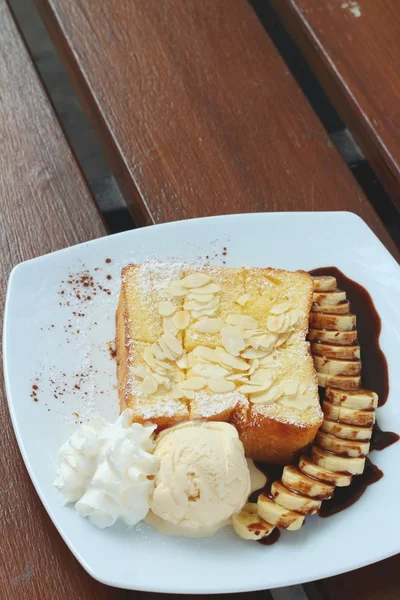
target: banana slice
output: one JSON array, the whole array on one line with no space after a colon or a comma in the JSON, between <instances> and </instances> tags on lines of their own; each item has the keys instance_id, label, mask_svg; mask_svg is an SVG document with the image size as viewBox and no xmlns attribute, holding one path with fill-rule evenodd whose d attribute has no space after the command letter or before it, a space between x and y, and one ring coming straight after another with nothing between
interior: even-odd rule
<instances>
[{"instance_id":1,"label":"banana slice","mask_svg":"<svg viewBox=\"0 0 400 600\"><path fill-rule=\"evenodd\" d=\"M331 276L324 275L322 276L317 276L313 277L314 285L314 291L332 291L337 289L337 282L335 277Z\"/></svg>"},{"instance_id":2,"label":"banana slice","mask_svg":"<svg viewBox=\"0 0 400 600\"><path fill-rule=\"evenodd\" d=\"M338 331L344 331L355 330L356 326L356 316L350 313L342 315L311 312L309 320L310 327L314 329L324 329Z\"/></svg>"},{"instance_id":3,"label":"banana slice","mask_svg":"<svg viewBox=\"0 0 400 600\"><path fill-rule=\"evenodd\" d=\"M274 502L287 509L292 510L304 515L311 515L317 513L321 505L321 501L316 499L303 496L288 489L281 482L277 481L271 485L271 494Z\"/></svg>"},{"instance_id":4,"label":"banana slice","mask_svg":"<svg viewBox=\"0 0 400 600\"><path fill-rule=\"evenodd\" d=\"M335 290L333 291L321 291L315 292L314 290L313 297L313 303L317 303L321 306L326 305L324 306L329 306L338 304L346 300L346 292L339 290Z\"/></svg>"},{"instance_id":5,"label":"banana slice","mask_svg":"<svg viewBox=\"0 0 400 600\"><path fill-rule=\"evenodd\" d=\"M311 349L313 356L321 356L327 358L337 359L342 360L349 360L360 359L360 346L356 344L356 345L345 346L339 345L328 345L330 344L311 342Z\"/></svg>"},{"instance_id":6,"label":"banana slice","mask_svg":"<svg viewBox=\"0 0 400 600\"><path fill-rule=\"evenodd\" d=\"M337 421L341 423L363 427L372 427L375 422L375 412L372 410L361 410L351 409L341 405L336 405L324 399L322 406L325 418L332 421Z\"/></svg>"},{"instance_id":7,"label":"banana slice","mask_svg":"<svg viewBox=\"0 0 400 600\"><path fill-rule=\"evenodd\" d=\"M321 373L325 373L329 375L337 375L342 376L346 375L355 376L360 375L361 371L361 361L358 359L347 361L349 360L340 360L328 358L321 356L314 356L314 365L317 372Z\"/></svg>"},{"instance_id":8,"label":"banana slice","mask_svg":"<svg viewBox=\"0 0 400 600\"><path fill-rule=\"evenodd\" d=\"M305 516L287 509L275 503L274 501L264 494L260 494L258 498L257 505L258 514L267 522L279 527L292 531L300 529L304 521Z\"/></svg>"},{"instance_id":9,"label":"banana slice","mask_svg":"<svg viewBox=\"0 0 400 600\"><path fill-rule=\"evenodd\" d=\"M299 469L305 474L317 480L336 487L347 487L351 482L352 477L348 474L338 473L325 468L315 463L307 457L301 456L299 463Z\"/></svg>"},{"instance_id":10,"label":"banana slice","mask_svg":"<svg viewBox=\"0 0 400 600\"><path fill-rule=\"evenodd\" d=\"M313 304L311 308L312 312L320 313L337 314L346 314L350 313L350 305L349 301L345 300L335 305L323 305Z\"/></svg>"},{"instance_id":11,"label":"banana slice","mask_svg":"<svg viewBox=\"0 0 400 600\"><path fill-rule=\"evenodd\" d=\"M356 391L347 391L345 392L337 389L327 388L325 398L335 404L339 404L343 407L359 410L365 410L376 409L378 406L378 395L374 392L363 389Z\"/></svg>"},{"instance_id":12,"label":"banana slice","mask_svg":"<svg viewBox=\"0 0 400 600\"><path fill-rule=\"evenodd\" d=\"M237 513L232 516L232 524L237 535L246 540L259 540L270 535L274 528L274 526L269 524L259 516L256 503L246 503L241 512Z\"/></svg>"},{"instance_id":13,"label":"banana slice","mask_svg":"<svg viewBox=\"0 0 400 600\"><path fill-rule=\"evenodd\" d=\"M315 328L310 328L307 338L310 341L323 342L336 344L341 345L346 345L355 344L357 341L357 330L343 331L327 330Z\"/></svg>"},{"instance_id":14,"label":"banana slice","mask_svg":"<svg viewBox=\"0 0 400 600\"><path fill-rule=\"evenodd\" d=\"M329 453L322 449L314 445L311 449L311 459L317 464L327 469L352 475L358 475L363 472L365 463L365 458L351 458L339 456Z\"/></svg>"},{"instance_id":15,"label":"banana slice","mask_svg":"<svg viewBox=\"0 0 400 600\"><path fill-rule=\"evenodd\" d=\"M358 390L361 385L361 376L346 376L332 375L325 373L321 373L317 372L318 386L323 387L334 387L340 390Z\"/></svg>"},{"instance_id":16,"label":"banana slice","mask_svg":"<svg viewBox=\"0 0 400 600\"><path fill-rule=\"evenodd\" d=\"M291 490L318 500L324 500L332 497L334 490L334 486L318 481L309 477L300 471L297 467L291 466L286 466L283 471L282 478L281 480L284 485Z\"/></svg>"},{"instance_id":17,"label":"banana slice","mask_svg":"<svg viewBox=\"0 0 400 600\"><path fill-rule=\"evenodd\" d=\"M329 434L335 435L337 437L350 440L370 440L372 433L372 427L361 427L353 425L349 425L336 422L325 419L321 426L321 430Z\"/></svg>"},{"instance_id":18,"label":"banana slice","mask_svg":"<svg viewBox=\"0 0 400 600\"><path fill-rule=\"evenodd\" d=\"M319 430L315 439L315 443L321 448L338 455L343 456L356 458L357 457L364 457L368 454L370 446L369 442L344 439L338 438L331 434Z\"/></svg>"}]
</instances>

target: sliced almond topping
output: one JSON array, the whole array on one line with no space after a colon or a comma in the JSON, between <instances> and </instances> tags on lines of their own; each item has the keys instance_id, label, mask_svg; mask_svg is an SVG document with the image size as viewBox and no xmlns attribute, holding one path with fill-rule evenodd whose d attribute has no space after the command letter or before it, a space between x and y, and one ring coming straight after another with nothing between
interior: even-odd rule
<instances>
[{"instance_id":1,"label":"sliced almond topping","mask_svg":"<svg viewBox=\"0 0 400 600\"><path fill-rule=\"evenodd\" d=\"M265 334L260 336L256 338L259 348L263 350L269 350L273 348L278 337L272 334ZM253 339L252 337L250 341Z\"/></svg>"},{"instance_id":2,"label":"sliced almond topping","mask_svg":"<svg viewBox=\"0 0 400 600\"><path fill-rule=\"evenodd\" d=\"M156 392L158 388L158 384L154 377L150 375L148 375L138 387L138 391L144 394L152 394Z\"/></svg>"},{"instance_id":3,"label":"sliced almond topping","mask_svg":"<svg viewBox=\"0 0 400 600\"><path fill-rule=\"evenodd\" d=\"M289 322L290 326L293 326L298 320L300 316L300 312L296 309L293 309L289 314Z\"/></svg>"},{"instance_id":4,"label":"sliced almond topping","mask_svg":"<svg viewBox=\"0 0 400 600\"><path fill-rule=\"evenodd\" d=\"M209 275L202 273L194 273L188 275L180 280L181 285L187 288L196 288L201 287L211 282L211 278Z\"/></svg>"},{"instance_id":5,"label":"sliced almond topping","mask_svg":"<svg viewBox=\"0 0 400 600\"><path fill-rule=\"evenodd\" d=\"M199 346L194 349L194 354L206 360L214 363L218 363L219 361L219 357L216 352L216 351L210 348L203 346Z\"/></svg>"},{"instance_id":6,"label":"sliced almond topping","mask_svg":"<svg viewBox=\"0 0 400 600\"><path fill-rule=\"evenodd\" d=\"M207 378L196 376L198 377L192 377L183 381L178 384L178 387L182 390L199 390L206 386L207 382Z\"/></svg>"},{"instance_id":7,"label":"sliced almond topping","mask_svg":"<svg viewBox=\"0 0 400 600\"><path fill-rule=\"evenodd\" d=\"M228 393L236 389L235 383L231 381L227 381L226 379L222 378L213 378L208 381L208 386L211 391L215 393Z\"/></svg>"},{"instance_id":8,"label":"sliced almond topping","mask_svg":"<svg viewBox=\"0 0 400 600\"><path fill-rule=\"evenodd\" d=\"M158 372L162 374L166 374L170 371L170 367L169 363L166 362L155 358L156 367L155 368L156 372Z\"/></svg>"},{"instance_id":9,"label":"sliced almond topping","mask_svg":"<svg viewBox=\"0 0 400 600\"><path fill-rule=\"evenodd\" d=\"M178 383L184 380L185 376L183 372L177 368L169 373L169 377L173 383Z\"/></svg>"},{"instance_id":10,"label":"sliced almond topping","mask_svg":"<svg viewBox=\"0 0 400 600\"><path fill-rule=\"evenodd\" d=\"M309 406L313 406L315 403L314 397L307 395L290 397L282 397L277 400L279 404L300 410L302 411L307 409Z\"/></svg>"},{"instance_id":11,"label":"sliced almond topping","mask_svg":"<svg viewBox=\"0 0 400 600\"><path fill-rule=\"evenodd\" d=\"M265 357L268 353L268 351L251 348L247 348L244 352L241 353L242 358L249 359L261 359Z\"/></svg>"},{"instance_id":12,"label":"sliced almond topping","mask_svg":"<svg viewBox=\"0 0 400 600\"><path fill-rule=\"evenodd\" d=\"M136 366L132 366L130 369L131 372L140 378L143 379L148 375L148 373L146 369L143 365L140 365Z\"/></svg>"},{"instance_id":13,"label":"sliced almond topping","mask_svg":"<svg viewBox=\"0 0 400 600\"><path fill-rule=\"evenodd\" d=\"M170 390L172 385L170 380L166 377L158 373L154 373L153 376L153 377L157 382L159 385L163 385L165 389Z\"/></svg>"},{"instance_id":14,"label":"sliced almond topping","mask_svg":"<svg viewBox=\"0 0 400 600\"><path fill-rule=\"evenodd\" d=\"M284 333L291 329L290 319L291 321L290 313L284 313L284 320L280 333Z\"/></svg>"},{"instance_id":15,"label":"sliced almond topping","mask_svg":"<svg viewBox=\"0 0 400 600\"><path fill-rule=\"evenodd\" d=\"M184 351L182 355L176 361L176 365L181 369L187 369L189 365L186 353L186 351Z\"/></svg>"},{"instance_id":16,"label":"sliced almond topping","mask_svg":"<svg viewBox=\"0 0 400 600\"><path fill-rule=\"evenodd\" d=\"M185 296L188 292L188 290L183 286L179 280L175 281L173 281L170 285L168 289L169 294L174 297L181 297Z\"/></svg>"},{"instance_id":17,"label":"sliced almond topping","mask_svg":"<svg viewBox=\"0 0 400 600\"><path fill-rule=\"evenodd\" d=\"M164 333L161 339L165 342L172 352L176 354L178 356L182 355L183 351L183 348L181 342L169 332L165 332L167 333Z\"/></svg>"},{"instance_id":18,"label":"sliced almond topping","mask_svg":"<svg viewBox=\"0 0 400 600\"><path fill-rule=\"evenodd\" d=\"M259 346L260 345L258 341L258 337L252 337L247 340L248 345L250 345L253 349L258 350Z\"/></svg>"},{"instance_id":19,"label":"sliced almond topping","mask_svg":"<svg viewBox=\"0 0 400 600\"><path fill-rule=\"evenodd\" d=\"M239 356L240 352L245 349L246 345L244 341L243 337L239 328L234 326L225 326L221 331L221 337L222 343L225 348L228 352L234 356Z\"/></svg>"},{"instance_id":20,"label":"sliced almond topping","mask_svg":"<svg viewBox=\"0 0 400 600\"><path fill-rule=\"evenodd\" d=\"M250 339L259 337L261 335L265 334L265 331L261 329L257 328L255 329L248 329L243 331L243 335L244 339Z\"/></svg>"},{"instance_id":21,"label":"sliced almond topping","mask_svg":"<svg viewBox=\"0 0 400 600\"><path fill-rule=\"evenodd\" d=\"M269 367L275 363L275 360L273 355L271 354L268 355L263 357L259 359L259 365L262 366L269 366Z\"/></svg>"},{"instance_id":22,"label":"sliced almond topping","mask_svg":"<svg viewBox=\"0 0 400 600\"><path fill-rule=\"evenodd\" d=\"M244 306L250 298L250 295L248 294L244 294L240 296L239 296L236 301L239 305Z\"/></svg>"},{"instance_id":23,"label":"sliced almond topping","mask_svg":"<svg viewBox=\"0 0 400 600\"><path fill-rule=\"evenodd\" d=\"M164 337L161 337L158 342L166 358L174 362L177 358L177 354L172 351L163 338Z\"/></svg>"},{"instance_id":24,"label":"sliced almond topping","mask_svg":"<svg viewBox=\"0 0 400 600\"><path fill-rule=\"evenodd\" d=\"M269 315L267 319L267 329L272 332L279 332L281 329L284 323L284 314L279 314L281 315Z\"/></svg>"},{"instance_id":25,"label":"sliced almond topping","mask_svg":"<svg viewBox=\"0 0 400 600\"><path fill-rule=\"evenodd\" d=\"M184 309L189 310L203 311L204 310L217 308L219 305L219 297L212 297L212 299L206 303L202 303L192 299L186 298L184 305Z\"/></svg>"},{"instance_id":26,"label":"sliced almond topping","mask_svg":"<svg viewBox=\"0 0 400 600\"><path fill-rule=\"evenodd\" d=\"M223 321L218 318L203 318L195 323L193 326L194 329L202 333L217 333L222 329L223 325Z\"/></svg>"},{"instance_id":27,"label":"sliced almond topping","mask_svg":"<svg viewBox=\"0 0 400 600\"><path fill-rule=\"evenodd\" d=\"M197 364L190 370L192 374L198 375L204 377L208 379L210 378L223 377L229 375L229 371L220 365L216 364L204 363L206 364Z\"/></svg>"},{"instance_id":28,"label":"sliced almond topping","mask_svg":"<svg viewBox=\"0 0 400 600\"><path fill-rule=\"evenodd\" d=\"M143 357L146 363L147 363L154 371L156 366L155 359L154 357L150 346L148 346L144 349L143 353Z\"/></svg>"},{"instance_id":29,"label":"sliced almond topping","mask_svg":"<svg viewBox=\"0 0 400 600\"><path fill-rule=\"evenodd\" d=\"M173 335L174 335L178 332L178 328L176 326L174 322L174 316L163 317L163 331L165 332L169 332Z\"/></svg>"},{"instance_id":30,"label":"sliced almond topping","mask_svg":"<svg viewBox=\"0 0 400 600\"><path fill-rule=\"evenodd\" d=\"M300 384L297 391L299 395L304 395L307 389L307 385L303 383L301 384Z\"/></svg>"},{"instance_id":31,"label":"sliced almond topping","mask_svg":"<svg viewBox=\"0 0 400 600\"><path fill-rule=\"evenodd\" d=\"M177 309L176 304L175 306L172 302L166 301L160 301L158 305L158 313L162 316L167 317L173 314Z\"/></svg>"},{"instance_id":32,"label":"sliced almond topping","mask_svg":"<svg viewBox=\"0 0 400 600\"><path fill-rule=\"evenodd\" d=\"M237 370L242 371L247 371L250 369L250 365L247 362L240 358L232 355L220 349L218 349L215 351L219 359L222 364L227 365Z\"/></svg>"},{"instance_id":33,"label":"sliced almond topping","mask_svg":"<svg viewBox=\"0 0 400 600\"><path fill-rule=\"evenodd\" d=\"M256 329L258 326L258 321L250 316L237 314L232 314L227 316L226 320L228 324L238 326L244 329Z\"/></svg>"},{"instance_id":34,"label":"sliced almond topping","mask_svg":"<svg viewBox=\"0 0 400 600\"><path fill-rule=\"evenodd\" d=\"M183 310L177 312L176 313L173 317L173 322L177 329L179 330L186 329L188 326L190 322L190 315L187 311Z\"/></svg>"},{"instance_id":35,"label":"sliced almond topping","mask_svg":"<svg viewBox=\"0 0 400 600\"><path fill-rule=\"evenodd\" d=\"M298 388L298 383L292 382L287 382L283 384L283 393L288 396L291 396L297 394Z\"/></svg>"},{"instance_id":36,"label":"sliced almond topping","mask_svg":"<svg viewBox=\"0 0 400 600\"><path fill-rule=\"evenodd\" d=\"M155 343L151 345L151 350L153 354L157 359L162 360L166 358L164 353L160 347L157 343Z\"/></svg>"},{"instance_id":37,"label":"sliced almond topping","mask_svg":"<svg viewBox=\"0 0 400 600\"><path fill-rule=\"evenodd\" d=\"M284 344L290 336L290 333L287 333L279 335L277 340L275 343L275 347L278 348Z\"/></svg>"},{"instance_id":38,"label":"sliced almond topping","mask_svg":"<svg viewBox=\"0 0 400 600\"><path fill-rule=\"evenodd\" d=\"M233 381L243 383L248 383L248 379L247 375L234 373L235 374L229 375L228 374L225 378L229 381Z\"/></svg>"},{"instance_id":39,"label":"sliced almond topping","mask_svg":"<svg viewBox=\"0 0 400 600\"><path fill-rule=\"evenodd\" d=\"M272 380L271 371L266 369L260 368L250 377L250 379L249 383L251 384L264 385L268 387L269 388L272 384Z\"/></svg>"},{"instance_id":40,"label":"sliced almond topping","mask_svg":"<svg viewBox=\"0 0 400 600\"><path fill-rule=\"evenodd\" d=\"M279 315L286 312L291 308L292 304L289 302L281 302L283 303L276 304L272 306L269 312L273 315Z\"/></svg>"},{"instance_id":41,"label":"sliced almond topping","mask_svg":"<svg viewBox=\"0 0 400 600\"><path fill-rule=\"evenodd\" d=\"M198 319L205 316L214 316L216 313L216 308L211 309L195 310L190 311L193 318Z\"/></svg>"},{"instance_id":42,"label":"sliced almond topping","mask_svg":"<svg viewBox=\"0 0 400 600\"><path fill-rule=\"evenodd\" d=\"M279 384L263 392L254 394L250 398L252 403L257 404L268 404L273 402L277 400L282 394L282 386Z\"/></svg>"},{"instance_id":43,"label":"sliced almond topping","mask_svg":"<svg viewBox=\"0 0 400 600\"><path fill-rule=\"evenodd\" d=\"M181 390L183 394L183 398L184 397L189 400L193 400L195 397L195 392L196 391L187 389L185 390Z\"/></svg>"},{"instance_id":44,"label":"sliced almond topping","mask_svg":"<svg viewBox=\"0 0 400 600\"><path fill-rule=\"evenodd\" d=\"M208 284L201 286L203 287L196 288L195 293L198 294L211 294L218 293L221 289L219 285L214 283L208 283Z\"/></svg>"},{"instance_id":45,"label":"sliced almond topping","mask_svg":"<svg viewBox=\"0 0 400 600\"><path fill-rule=\"evenodd\" d=\"M251 359L250 362L250 369L247 373L247 375L251 376L259 367L260 363L259 359Z\"/></svg>"},{"instance_id":46,"label":"sliced almond topping","mask_svg":"<svg viewBox=\"0 0 400 600\"><path fill-rule=\"evenodd\" d=\"M241 386L237 389L237 391L243 394L247 394L251 395L253 394L260 393L268 389L269 389L270 386L257 385L252 385L249 383Z\"/></svg>"},{"instance_id":47,"label":"sliced almond topping","mask_svg":"<svg viewBox=\"0 0 400 600\"><path fill-rule=\"evenodd\" d=\"M188 296L188 298L192 299L202 304L205 304L212 301L215 297L213 294L197 294L193 292L191 292Z\"/></svg>"},{"instance_id":48,"label":"sliced almond topping","mask_svg":"<svg viewBox=\"0 0 400 600\"><path fill-rule=\"evenodd\" d=\"M179 399L183 397L184 397L184 395L182 391L178 389L175 385L174 387L172 387L170 391L167 391L167 393L165 393L164 397L168 399Z\"/></svg>"}]
</instances>

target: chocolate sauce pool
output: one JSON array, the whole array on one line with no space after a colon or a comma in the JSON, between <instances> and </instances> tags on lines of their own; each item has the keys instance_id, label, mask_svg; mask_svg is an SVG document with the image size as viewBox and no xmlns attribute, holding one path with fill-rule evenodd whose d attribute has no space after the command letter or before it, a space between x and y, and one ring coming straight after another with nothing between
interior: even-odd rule
<instances>
[{"instance_id":1,"label":"chocolate sauce pool","mask_svg":"<svg viewBox=\"0 0 400 600\"><path fill-rule=\"evenodd\" d=\"M337 267L323 267L309 271L312 276L325 275L336 277L338 288L346 292L347 298L350 302L351 310L357 317L358 342L360 346L362 365L362 387L375 391L379 397L379 406L384 405L387 400L389 389L388 368L386 359L379 345L379 340L381 329L381 321L370 295L364 287L347 277ZM323 518L336 514L354 504L363 494L368 486L380 480L383 476L383 472L367 457L364 472L360 475L353 477L350 485L342 488L336 488L332 498L323 502L318 515ZM265 487L254 492L249 498L249 502L256 502L260 493L270 496L272 482L282 479L283 466L255 462L255 466L267 476L267 483ZM383 450L400 439L396 433L382 431L377 423L374 424L370 446L370 450ZM269 536L258 541L264 545L272 545L281 537L277 527ZM320 398L324 398L325 388L319 388Z\"/></svg>"}]
</instances>

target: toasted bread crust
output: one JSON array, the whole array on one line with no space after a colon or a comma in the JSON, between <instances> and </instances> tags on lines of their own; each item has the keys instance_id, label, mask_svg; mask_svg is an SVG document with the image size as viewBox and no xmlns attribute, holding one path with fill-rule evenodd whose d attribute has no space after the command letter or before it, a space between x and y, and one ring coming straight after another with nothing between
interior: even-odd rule
<instances>
[{"instance_id":1,"label":"toasted bread crust","mask_svg":"<svg viewBox=\"0 0 400 600\"><path fill-rule=\"evenodd\" d=\"M322 419L307 424L303 422L295 423L257 413L253 406L248 409L247 418L243 420L243 414L240 409L234 412L230 421L237 429L244 446L246 456L258 461L288 465L295 462L298 457L299 452L312 443L322 423Z\"/></svg>"}]
</instances>

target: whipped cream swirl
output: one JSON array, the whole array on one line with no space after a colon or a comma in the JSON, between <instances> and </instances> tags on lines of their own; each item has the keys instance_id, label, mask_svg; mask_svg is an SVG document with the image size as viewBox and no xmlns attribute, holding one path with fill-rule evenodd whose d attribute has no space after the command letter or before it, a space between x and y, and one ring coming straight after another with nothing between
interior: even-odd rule
<instances>
[{"instance_id":1,"label":"whipped cream swirl","mask_svg":"<svg viewBox=\"0 0 400 600\"><path fill-rule=\"evenodd\" d=\"M59 464L54 485L59 488L64 503L76 503L75 507L79 514L87 518L95 525L101 528L110 527L118 518L129 526L135 525L146 516L149 509L149 500L154 488L154 476L158 473L160 459L152 454L154 447L154 435L155 425L132 424L130 410L125 410L113 425L105 421L82 425L59 450Z\"/></svg>"}]
</instances>

